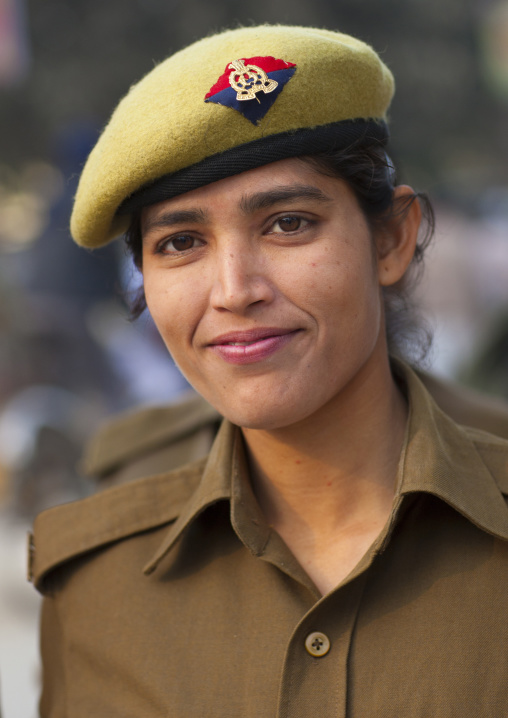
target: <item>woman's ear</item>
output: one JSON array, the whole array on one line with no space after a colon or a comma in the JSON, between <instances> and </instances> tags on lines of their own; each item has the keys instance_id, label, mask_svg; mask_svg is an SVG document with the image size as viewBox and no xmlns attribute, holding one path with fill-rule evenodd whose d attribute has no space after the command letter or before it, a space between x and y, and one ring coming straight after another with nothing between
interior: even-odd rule
<instances>
[{"instance_id":1,"label":"woman's ear","mask_svg":"<svg viewBox=\"0 0 508 718\"><path fill-rule=\"evenodd\" d=\"M420 205L412 188L406 185L401 185L394 188L394 215L385 226L376 238L378 277L381 286L389 286L394 284L402 278L412 259L415 251L422 214Z\"/></svg>"}]
</instances>

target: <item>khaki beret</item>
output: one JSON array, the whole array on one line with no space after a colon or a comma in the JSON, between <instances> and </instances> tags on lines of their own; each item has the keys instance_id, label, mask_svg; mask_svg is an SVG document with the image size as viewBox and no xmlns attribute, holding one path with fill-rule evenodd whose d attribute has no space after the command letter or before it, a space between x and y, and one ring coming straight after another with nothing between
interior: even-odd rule
<instances>
[{"instance_id":1,"label":"khaki beret","mask_svg":"<svg viewBox=\"0 0 508 718\"><path fill-rule=\"evenodd\" d=\"M201 40L178 52L157 66L132 88L116 109L86 163L80 181L71 218L71 231L76 243L89 248L102 246L127 230L133 210L154 203L228 176L287 157L319 152L331 147L347 146L367 135L378 141L387 141L386 114L395 86L391 73L370 46L348 35L314 28L264 25L227 31Z\"/></svg>"}]
</instances>

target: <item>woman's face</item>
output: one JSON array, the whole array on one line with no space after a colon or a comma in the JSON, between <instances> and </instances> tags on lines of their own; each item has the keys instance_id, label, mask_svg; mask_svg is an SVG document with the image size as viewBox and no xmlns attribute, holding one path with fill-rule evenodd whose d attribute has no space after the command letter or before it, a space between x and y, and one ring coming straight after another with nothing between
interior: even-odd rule
<instances>
[{"instance_id":1,"label":"woman's face","mask_svg":"<svg viewBox=\"0 0 508 718\"><path fill-rule=\"evenodd\" d=\"M330 401L340 401L341 393L370 364L386 353L382 323L382 301L371 232L352 192L344 181L322 175L299 159L287 159L231 177L144 209L142 217L144 287L149 310L172 356L190 383L225 416L240 426L264 429L282 428L309 417Z\"/></svg>"}]
</instances>

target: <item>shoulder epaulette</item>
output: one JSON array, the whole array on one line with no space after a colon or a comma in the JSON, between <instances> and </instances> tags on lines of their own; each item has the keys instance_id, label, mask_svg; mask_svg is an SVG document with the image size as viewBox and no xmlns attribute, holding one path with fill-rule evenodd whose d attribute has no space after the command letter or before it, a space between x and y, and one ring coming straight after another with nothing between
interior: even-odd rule
<instances>
[{"instance_id":1,"label":"shoulder epaulette","mask_svg":"<svg viewBox=\"0 0 508 718\"><path fill-rule=\"evenodd\" d=\"M174 471L138 480L112 488L81 500L54 507L43 512L36 518L33 533L30 537L29 560L29 578L39 590L44 578L51 570L71 559L105 545L174 521L195 490L202 476L205 460L201 460Z\"/></svg>"},{"instance_id":2,"label":"shoulder epaulette","mask_svg":"<svg viewBox=\"0 0 508 718\"><path fill-rule=\"evenodd\" d=\"M220 422L223 417L199 395L194 395L180 403L136 409L109 420L92 439L86 449L80 466L86 475L95 476L105 475L117 467L130 461L141 454L151 451L161 446L166 446L177 441L207 425Z\"/></svg>"}]
</instances>

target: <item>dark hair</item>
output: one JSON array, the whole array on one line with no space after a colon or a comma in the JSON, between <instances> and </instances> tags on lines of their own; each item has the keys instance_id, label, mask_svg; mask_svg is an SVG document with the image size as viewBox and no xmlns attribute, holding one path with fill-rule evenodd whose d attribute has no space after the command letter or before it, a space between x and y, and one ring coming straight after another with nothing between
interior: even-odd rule
<instances>
[{"instance_id":1,"label":"dark hair","mask_svg":"<svg viewBox=\"0 0 508 718\"><path fill-rule=\"evenodd\" d=\"M400 281L389 287L383 288L388 349L391 355L406 359L413 364L421 364L427 355L431 344L431 334L413 301L413 292L420 278L424 253L433 236L435 223L434 214L429 198L424 193L414 193L399 199L393 198L396 179L394 166L381 144L360 142L341 150L333 150L299 158L323 174L345 180L352 189L363 212L373 231L381 230L391 222L404 219L414 201L420 202L423 215L422 229L419 236L415 253L410 266ZM142 242L140 212L136 212L125 236L126 245L138 270L142 268ZM141 285L130 301L131 318L136 319L147 307L143 288Z\"/></svg>"}]
</instances>

